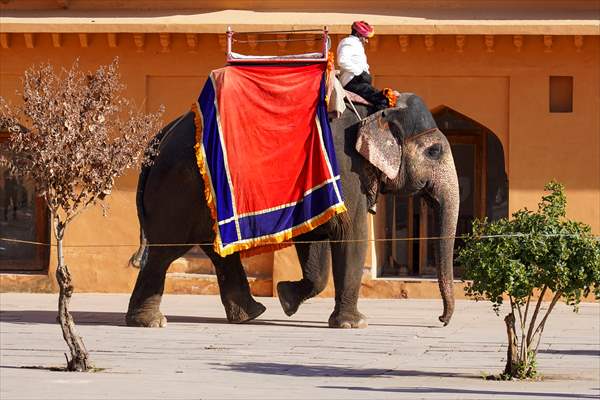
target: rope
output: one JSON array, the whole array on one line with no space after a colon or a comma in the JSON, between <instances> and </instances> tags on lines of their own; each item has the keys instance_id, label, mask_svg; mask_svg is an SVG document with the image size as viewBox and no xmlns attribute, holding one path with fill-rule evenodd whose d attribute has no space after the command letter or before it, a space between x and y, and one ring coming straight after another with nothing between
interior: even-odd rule
<instances>
[{"instance_id":1,"label":"rope","mask_svg":"<svg viewBox=\"0 0 600 400\"><path fill-rule=\"evenodd\" d=\"M444 236L422 237L401 238L357 239L329 240L327 242L334 243L383 242L401 242L421 240L434 240L457 239L463 239L469 237L466 235L459 235L455 236ZM141 244L86 244L84 245L63 245L63 247L76 248L104 248L139 247ZM205 242L203 243L174 243L152 244L146 244L147 247L171 247L194 246L212 246L213 242ZM15 243L44 246L53 246L48 243L0 237L0 241ZM483 235L477 238L482 239L505 238L510 237L523 237L532 236L529 234L506 234L504 235ZM265 243L265 245L274 244L306 244L322 242L322 240L316 241L297 241L293 240L291 241ZM582 235L576 234L543 234L542 237L579 237ZM595 240L600 240L600 236L594 236Z\"/></svg>"}]
</instances>

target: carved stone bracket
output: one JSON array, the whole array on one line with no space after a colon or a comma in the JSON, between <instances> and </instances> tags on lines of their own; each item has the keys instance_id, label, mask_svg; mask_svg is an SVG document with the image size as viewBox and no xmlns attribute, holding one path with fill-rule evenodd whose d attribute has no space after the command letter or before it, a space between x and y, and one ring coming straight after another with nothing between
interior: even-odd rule
<instances>
[{"instance_id":1,"label":"carved stone bracket","mask_svg":"<svg viewBox=\"0 0 600 400\"><path fill-rule=\"evenodd\" d=\"M484 35L484 43L486 48L486 52L491 53L492 53L496 50L494 49L495 43L495 39L494 35Z\"/></svg>"},{"instance_id":2,"label":"carved stone bracket","mask_svg":"<svg viewBox=\"0 0 600 400\"><path fill-rule=\"evenodd\" d=\"M410 39L408 35L399 35L398 38L399 45L402 52L407 52L410 44Z\"/></svg>"},{"instance_id":3,"label":"carved stone bracket","mask_svg":"<svg viewBox=\"0 0 600 400\"><path fill-rule=\"evenodd\" d=\"M307 46L310 50L314 50L315 49L316 41L316 35L312 34L309 34L308 33L306 42Z\"/></svg>"},{"instance_id":4,"label":"carved stone bracket","mask_svg":"<svg viewBox=\"0 0 600 400\"><path fill-rule=\"evenodd\" d=\"M583 36L581 35L575 35L574 38L574 45L576 49L576 52L581 52L584 42Z\"/></svg>"},{"instance_id":5,"label":"carved stone bracket","mask_svg":"<svg viewBox=\"0 0 600 400\"><path fill-rule=\"evenodd\" d=\"M248 34L247 37L248 44L251 49L254 50L258 47L258 35L256 34Z\"/></svg>"},{"instance_id":6,"label":"carved stone bracket","mask_svg":"<svg viewBox=\"0 0 600 400\"><path fill-rule=\"evenodd\" d=\"M51 35L51 39L53 47L58 48L60 48L62 45L62 38L60 33L52 33Z\"/></svg>"},{"instance_id":7,"label":"carved stone bracket","mask_svg":"<svg viewBox=\"0 0 600 400\"><path fill-rule=\"evenodd\" d=\"M1 34L0 32L0 47L4 49L8 49L10 46L10 38L9 33L2 32Z\"/></svg>"},{"instance_id":8,"label":"carved stone bracket","mask_svg":"<svg viewBox=\"0 0 600 400\"><path fill-rule=\"evenodd\" d=\"M458 54L459 53L463 53L465 44L466 43L466 39L465 35L456 35L455 40Z\"/></svg>"},{"instance_id":9,"label":"carved stone bracket","mask_svg":"<svg viewBox=\"0 0 600 400\"><path fill-rule=\"evenodd\" d=\"M196 53L197 52L198 44L198 38L196 33L187 33L186 36L186 41L188 48L188 52L192 53Z\"/></svg>"},{"instance_id":10,"label":"carved stone bracket","mask_svg":"<svg viewBox=\"0 0 600 400\"><path fill-rule=\"evenodd\" d=\"M117 34L115 33L107 33L107 42L109 47L112 48L116 48L118 45L117 38Z\"/></svg>"},{"instance_id":11,"label":"carved stone bracket","mask_svg":"<svg viewBox=\"0 0 600 400\"><path fill-rule=\"evenodd\" d=\"M80 45L83 48L87 48L89 45L89 38L87 33L80 33L78 34Z\"/></svg>"},{"instance_id":12,"label":"carved stone bracket","mask_svg":"<svg viewBox=\"0 0 600 400\"><path fill-rule=\"evenodd\" d=\"M144 51L145 41L145 34L143 33L134 33L133 36L134 44L136 48L136 52L140 53Z\"/></svg>"},{"instance_id":13,"label":"carved stone bracket","mask_svg":"<svg viewBox=\"0 0 600 400\"><path fill-rule=\"evenodd\" d=\"M521 35L514 35L513 38L513 44L515 47L517 52L521 52L523 45L523 36Z\"/></svg>"},{"instance_id":14,"label":"carved stone bracket","mask_svg":"<svg viewBox=\"0 0 600 400\"><path fill-rule=\"evenodd\" d=\"M32 33L24 33L24 38L26 47L29 48L34 48L35 43L34 42L34 34Z\"/></svg>"},{"instance_id":15,"label":"carved stone bracket","mask_svg":"<svg viewBox=\"0 0 600 400\"><path fill-rule=\"evenodd\" d=\"M424 38L424 44L427 51L432 51L434 48L435 43L434 36L432 35L425 35Z\"/></svg>"},{"instance_id":16,"label":"carved stone bracket","mask_svg":"<svg viewBox=\"0 0 600 400\"><path fill-rule=\"evenodd\" d=\"M286 34L277 34L276 37L277 42L276 42L279 49L280 50L285 50L287 46L288 42L287 43L288 35Z\"/></svg>"},{"instance_id":17,"label":"carved stone bracket","mask_svg":"<svg viewBox=\"0 0 600 400\"><path fill-rule=\"evenodd\" d=\"M218 43L221 50L224 52L227 50L227 38L225 34L217 34Z\"/></svg>"},{"instance_id":18,"label":"carved stone bracket","mask_svg":"<svg viewBox=\"0 0 600 400\"><path fill-rule=\"evenodd\" d=\"M159 42L161 46L161 51L162 53L166 53L170 52L171 40L171 38L170 33L159 33Z\"/></svg>"},{"instance_id":19,"label":"carved stone bracket","mask_svg":"<svg viewBox=\"0 0 600 400\"><path fill-rule=\"evenodd\" d=\"M380 42L380 38L379 36L375 36L371 38L370 38L368 43L367 50L368 51L373 53L378 51Z\"/></svg>"},{"instance_id":20,"label":"carved stone bracket","mask_svg":"<svg viewBox=\"0 0 600 400\"><path fill-rule=\"evenodd\" d=\"M543 36L543 40L544 48L545 46L544 52L548 53L552 52L553 43L553 39L552 35L545 35Z\"/></svg>"}]
</instances>

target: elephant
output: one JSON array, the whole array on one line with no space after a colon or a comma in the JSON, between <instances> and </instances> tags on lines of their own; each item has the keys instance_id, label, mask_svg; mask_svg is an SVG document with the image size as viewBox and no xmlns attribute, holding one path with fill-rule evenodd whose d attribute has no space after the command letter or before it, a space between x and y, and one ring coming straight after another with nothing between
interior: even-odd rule
<instances>
[{"instance_id":1,"label":"elephant","mask_svg":"<svg viewBox=\"0 0 600 400\"><path fill-rule=\"evenodd\" d=\"M453 278L453 250L459 203L458 181L449 143L437 126L428 108L419 96L402 92L395 107L377 111L368 106L359 104L346 110L339 118L330 120L344 199L347 210L309 232L293 238L302 270L302 278L298 281L278 282L277 292L283 310L289 316L294 314L303 302L323 291L328 281L330 256L335 290L335 306L327 324L334 328L360 328L368 326L366 318L358 309L359 292L367 248L367 214L376 193L422 194L436 212L438 233L443 239L439 240L435 252L438 268L438 281L443 303L443 313L438 319L447 326L454 311ZM213 249L213 220L204 196L204 184L198 170L194 153L195 133L193 114L188 113L167 125L158 135L160 149L154 163L141 169L136 200L141 230L141 247L131 260L141 266L126 315L126 323L131 326L161 327L166 325L166 319L159 309L167 270L170 263L190 249L193 245L169 246L148 246L148 244L175 243L204 243L200 246L214 264L223 305L228 322L241 323L254 319L265 311L265 307L252 297L239 253L221 257ZM363 144L357 151L357 141Z\"/></svg>"}]
</instances>

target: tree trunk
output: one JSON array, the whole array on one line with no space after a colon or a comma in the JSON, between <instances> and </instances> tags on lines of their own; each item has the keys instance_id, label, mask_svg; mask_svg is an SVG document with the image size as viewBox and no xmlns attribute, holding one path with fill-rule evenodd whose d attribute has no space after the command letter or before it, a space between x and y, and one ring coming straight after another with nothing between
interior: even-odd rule
<instances>
[{"instance_id":1,"label":"tree trunk","mask_svg":"<svg viewBox=\"0 0 600 400\"><path fill-rule=\"evenodd\" d=\"M506 326L508 339L507 355L507 359L506 366L503 373L513 378L516 374L519 361L518 345L517 341L517 337L515 329L515 317L513 311L504 318Z\"/></svg>"},{"instance_id":2,"label":"tree trunk","mask_svg":"<svg viewBox=\"0 0 600 400\"><path fill-rule=\"evenodd\" d=\"M71 355L71 359L65 354L67 358L67 370L84 372L89 370L91 366L89 359L88 353L81 338L76 332L73 319L68 309L69 304L73 291L70 274L67 267L64 262L62 247L62 239L64 231L64 226L59 222L55 224L55 231L57 242L57 248L58 264L56 272L56 276L59 287L58 317L63 333L63 337L69 348Z\"/></svg>"}]
</instances>

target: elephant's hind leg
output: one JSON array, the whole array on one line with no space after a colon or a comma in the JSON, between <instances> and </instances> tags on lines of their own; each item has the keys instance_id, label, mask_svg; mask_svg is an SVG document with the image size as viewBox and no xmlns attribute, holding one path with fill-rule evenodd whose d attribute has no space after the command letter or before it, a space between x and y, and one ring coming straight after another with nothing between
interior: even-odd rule
<instances>
[{"instance_id":1,"label":"elephant's hind leg","mask_svg":"<svg viewBox=\"0 0 600 400\"><path fill-rule=\"evenodd\" d=\"M170 247L150 247L146 263L142 265L129 304L128 311L126 315L126 325L131 326L154 327L165 327L167 322L166 318L160 311L160 305L164 288L165 279L167 270L172 262L179 257L187 252L192 246L174 247Z\"/></svg>"},{"instance_id":2,"label":"elephant's hind leg","mask_svg":"<svg viewBox=\"0 0 600 400\"><path fill-rule=\"evenodd\" d=\"M263 304L256 301L251 294L246 274L241 261L239 254L235 253L226 257L221 257L213 250L212 246L201 246L204 251L214 264L220 291L221 300L225 310L228 322L233 323L243 323L254 319L261 315L266 309Z\"/></svg>"}]
</instances>

